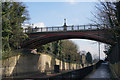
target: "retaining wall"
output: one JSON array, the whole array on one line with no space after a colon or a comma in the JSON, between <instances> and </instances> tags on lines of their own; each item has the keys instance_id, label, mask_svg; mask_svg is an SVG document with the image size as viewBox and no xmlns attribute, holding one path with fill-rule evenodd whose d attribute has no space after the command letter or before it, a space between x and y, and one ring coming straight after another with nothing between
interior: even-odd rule
<instances>
[{"instance_id":1,"label":"retaining wall","mask_svg":"<svg viewBox=\"0 0 120 80\"><path fill-rule=\"evenodd\" d=\"M10 76L20 76L34 73L38 72L42 73L46 72L50 72L54 71L54 65L58 65L60 66L60 70L67 70L71 69L71 70L75 69L79 69L82 68L81 64L77 64L71 63L70 64L69 63L61 61L56 58L55 58L48 54L31 54L27 55L20 55L12 57L3 61L2 64L2 70L3 74L2 72L3 77ZM69 69L69 64L70 66L70 67Z\"/></svg>"}]
</instances>

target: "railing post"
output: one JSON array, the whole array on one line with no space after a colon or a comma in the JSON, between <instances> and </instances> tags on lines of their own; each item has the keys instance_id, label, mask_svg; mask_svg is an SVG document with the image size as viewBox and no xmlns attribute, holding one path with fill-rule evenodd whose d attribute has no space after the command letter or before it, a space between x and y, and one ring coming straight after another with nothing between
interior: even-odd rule
<instances>
[{"instance_id":1,"label":"railing post","mask_svg":"<svg viewBox=\"0 0 120 80\"><path fill-rule=\"evenodd\" d=\"M74 26L72 24L72 30L75 30L73 28Z\"/></svg>"},{"instance_id":2,"label":"railing post","mask_svg":"<svg viewBox=\"0 0 120 80\"><path fill-rule=\"evenodd\" d=\"M84 26L84 31L85 29L85 24Z\"/></svg>"},{"instance_id":3,"label":"railing post","mask_svg":"<svg viewBox=\"0 0 120 80\"><path fill-rule=\"evenodd\" d=\"M79 31L79 24L77 27Z\"/></svg>"},{"instance_id":4,"label":"railing post","mask_svg":"<svg viewBox=\"0 0 120 80\"><path fill-rule=\"evenodd\" d=\"M59 32L59 28L58 26L58 30Z\"/></svg>"},{"instance_id":5,"label":"railing post","mask_svg":"<svg viewBox=\"0 0 120 80\"><path fill-rule=\"evenodd\" d=\"M90 29L92 29L92 25L90 25Z\"/></svg>"},{"instance_id":6,"label":"railing post","mask_svg":"<svg viewBox=\"0 0 120 80\"><path fill-rule=\"evenodd\" d=\"M98 30L98 26L97 24L97 28Z\"/></svg>"},{"instance_id":7,"label":"railing post","mask_svg":"<svg viewBox=\"0 0 120 80\"><path fill-rule=\"evenodd\" d=\"M34 28L32 28L32 32L34 32Z\"/></svg>"},{"instance_id":8,"label":"railing post","mask_svg":"<svg viewBox=\"0 0 120 80\"><path fill-rule=\"evenodd\" d=\"M42 29L41 27L41 31L42 33Z\"/></svg>"},{"instance_id":9,"label":"railing post","mask_svg":"<svg viewBox=\"0 0 120 80\"><path fill-rule=\"evenodd\" d=\"M48 27L47 26L46 31L48 31Z\"/></svg>"},{"instance_id":10,"label":"railing post","mask_svg":"<svg viewBox=\"0 0 120 80\"><path fill-rule=\"evenodd\" d=\"M52 30L53 32L53 28L52 26Z\"/></svg>"}]
</instances>

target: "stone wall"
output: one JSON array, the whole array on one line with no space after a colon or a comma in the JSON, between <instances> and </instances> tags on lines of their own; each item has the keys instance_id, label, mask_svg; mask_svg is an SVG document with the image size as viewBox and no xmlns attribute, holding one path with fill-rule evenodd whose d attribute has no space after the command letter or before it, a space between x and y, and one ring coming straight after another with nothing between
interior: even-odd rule
<instances>
[{"instance_id":1,"label":"stone wall","mask_svg":"<svg viewBox=\"0 0 120 80\"><path fill-rule=\"evenodd\" d=\"M41 72L41 73L45 72L54 71L54 65L58 65L60 66L60 70L68 70L79 69L83 67L79 64L71 63L69 63L61 61L56 58L55 58L48 54L31 54L29 55L20 55L12 57L3 61L2 64L2 69L3 67L2 72L3 76L17 76L31 74L35 72L35 73L37 72Z\"/></svg>"},{"instance_id":2,"label":"stone wall","mask_svg":"<svg viewBox=\"0 0 120 80\"><path fill-rule=\"evenodd\" d=\"M110 64L110 69L112 69L112 71L116 72L112 74L115 75L116 73L116 76L114 76L112 76L116 78L117 75L117 77L120 77L120 62L119 62L115 64Z\"/></svg>"},{"instance_id":3,"label":"stone wall","mask_svg":"<svg viewBox=\"0 0 120 80\"><path fill-rule=\"evenodd\" d=\"M19 60L20 56L19 54L18 56L12 57L8 59L2 61L2 74L6 76L10 76L10 73L11 75L16 65L18 60Z\"/></svg>"},{"instance_id":4,"label":"stone wall","mask_svg":"<svg viewBox=\"0 0 120 80\"><path fill-rule=\"evenodd\" d=\"M110 64L111 69L116 73L119 78L120 76L120 51L119 53L120 49L120 42L118 46L118 44L114 45L110 54L108 54L108 57Z\"/></svg>"}]
</instances>

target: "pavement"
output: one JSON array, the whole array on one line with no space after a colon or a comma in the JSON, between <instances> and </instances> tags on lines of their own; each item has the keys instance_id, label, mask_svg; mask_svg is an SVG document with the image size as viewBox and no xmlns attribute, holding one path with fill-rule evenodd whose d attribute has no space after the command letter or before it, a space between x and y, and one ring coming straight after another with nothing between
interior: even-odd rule
<instances>
[{"instance_id":1,"label":"pavement","mask_svg":"<svg viewBox=\"0 0 120 80\"><path fill-rule=\"evenodd\" d=\"M83 79L84 80L94 80L92 79L97 80L114 80L110 78L112 77L111 76L109 67L108 63L102 63L99 68L94 71Z\"/></svg>"}]
</instances>

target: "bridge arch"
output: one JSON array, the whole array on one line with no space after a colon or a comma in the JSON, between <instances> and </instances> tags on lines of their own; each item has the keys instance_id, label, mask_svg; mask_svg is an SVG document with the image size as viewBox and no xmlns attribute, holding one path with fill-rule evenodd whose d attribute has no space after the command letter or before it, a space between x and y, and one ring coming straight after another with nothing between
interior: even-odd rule
<instances>
[{"instance_id":1,"label":"bridge arch","mask_svg":"<svg viewBox=\"0 0 120 80\"><path fill-rule=\"evenodd\" d=\"M27 35L31 38L25 42L22 46L24 48L37 48L38 46L46 44L54 41L66 39L85 39L97 41L113 45L114 43L114 42L105 38L104 39L103 32L104 31L99 31L100 34L102 34L98 36L98 31L94 30L90 31L89 30L87 31L76 31L62 32L43 32L31 33Z\"/></svg>"}]
</instances>

